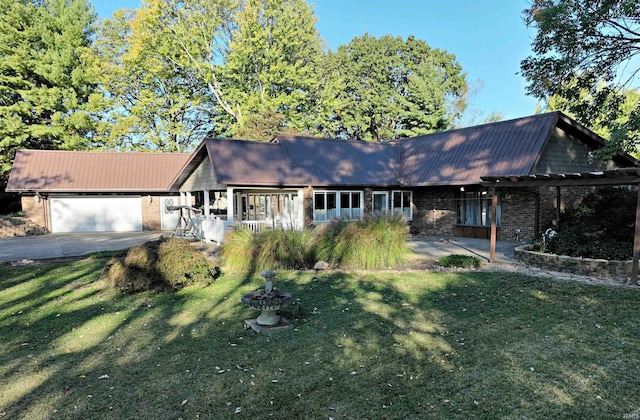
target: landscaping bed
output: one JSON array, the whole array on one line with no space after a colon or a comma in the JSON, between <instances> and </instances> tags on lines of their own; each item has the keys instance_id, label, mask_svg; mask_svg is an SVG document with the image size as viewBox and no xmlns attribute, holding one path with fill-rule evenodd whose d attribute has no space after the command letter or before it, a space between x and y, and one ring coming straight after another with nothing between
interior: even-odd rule
<instances>
[{"instance_id":1,"label":"landscaping bed","mask_svg":"<svg viewBox=\"0 0 640 420\"><path fill-rule=\"evenodd\" d=\"M625 282L631 273L632 265L632 260L621 261L601 259L574 257L563 255L558 255L536 251L539 246L529 244L516 247L514 251L514 259L521 261L527 265L546 270L586 276L603 279L614 280Z\"/></svg>"}]
</instances>

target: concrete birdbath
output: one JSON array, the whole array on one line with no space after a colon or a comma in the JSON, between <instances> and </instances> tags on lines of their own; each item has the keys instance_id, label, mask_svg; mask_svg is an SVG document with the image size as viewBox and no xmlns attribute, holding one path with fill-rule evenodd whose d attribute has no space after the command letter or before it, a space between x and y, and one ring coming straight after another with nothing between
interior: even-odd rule
<instances>
[{"instance_id":1,"label":"concrete birdbath","mask_svg":"<svg viewBox=\"0 0 640 420\"><path fill-rule=\"evenodd\" d=\"M292 293L285 291L280 291L273 287L273 279L277 273L271 270L265 270L259 274L265 279L265 285L264 289L245 294L242 298L241 301L252 309L260 310L261 314L255 319L246 320L245 324L258 333L268 332L275 332L291 328L293 325L289 321L277 314L277 311L290 302L293 298Z\"/></svg>"}]
</instances>

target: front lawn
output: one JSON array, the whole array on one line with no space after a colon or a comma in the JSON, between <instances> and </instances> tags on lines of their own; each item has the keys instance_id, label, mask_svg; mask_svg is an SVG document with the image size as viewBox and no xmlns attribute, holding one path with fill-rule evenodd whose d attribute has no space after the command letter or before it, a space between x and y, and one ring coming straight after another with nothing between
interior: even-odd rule
<instances>
[{"instance_id":1,"label":"front lawn","mask_svg":"<svg viewBox=\"0 0 640 420\"><path fill-rule=\"evenodd\" d=\"M97 280L105 261L85 260L80 262L0 268L0 417L11 418L371 418L447 418L451 417L518 418L631 418L640 414L640 329L638 325L640 290L559 282L506 273L469 272L331 273L280 273L274 286L294 292L297 301L287 311L296 315L298 305L304 309L304 319L294 321L297 328L268 337L243 328L243 321L258 314L240 303L241 296L262 286L262 279L224 275L208 287L190 287L174 294L121 296Z\"/></svg>"}]
</instances>

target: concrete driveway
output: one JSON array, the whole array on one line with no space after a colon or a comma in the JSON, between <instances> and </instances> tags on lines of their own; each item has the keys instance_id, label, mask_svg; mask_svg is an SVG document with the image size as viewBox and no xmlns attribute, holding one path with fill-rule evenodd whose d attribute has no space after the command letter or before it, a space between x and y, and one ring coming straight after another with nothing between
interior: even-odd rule
<instances>
[{"instance_id":1,"label":"concrete driveway","mask_svg":"<svg viewBox=\"0 0 640 420\"><path fill-rule=\"evenodd\" d=\"M459 254L475 256L485 262L489 262L490 250L490 240L485 239L454 237L445 237L434 236L423 238L410 238L411 247L419 258L436 260L441 257L455 254ZM514 248L523 244L501 241L496 241L496 263L505 264L512 264L516 262L513 258L514 252Z\"/></svg>"},{"instance_id":2,"label":"concrete driveway","mask_svg":"<svg viewBox=\"0 0 640 420\"><path fill-rule=\"evenodd\" d=\"M72 257L87 255L93 252L122 250L134 245L158 238L162 235L170 235L172 232L144 231L142 232L102 232L80 233L65 233L0 239L0 262L11 262L25 260Z\"/></svg>"},{"instance_id":3,"label":"concrete driveway","mask_svg":"<svg viewBox=\"0 0 640 420\"><path fill-rule=\"evenodd\" d=\"M145 231L141 232L102 232L53 234L34 236L0 239L0 262L12 262L24 260L31 260L83 256L93 252L121 250L159 237L163 235L171 235L171 232ZM474 255L485 261L489 260L490 241L482 239L451 237L429 237L425 238L410 238L410 244L419 259L435 260L443 256L454 254ZM508 242L498 241L496 245L496 262L506 264L515 263L512 258L514 247L520 244Z\"/></svg>"}]
</instances>

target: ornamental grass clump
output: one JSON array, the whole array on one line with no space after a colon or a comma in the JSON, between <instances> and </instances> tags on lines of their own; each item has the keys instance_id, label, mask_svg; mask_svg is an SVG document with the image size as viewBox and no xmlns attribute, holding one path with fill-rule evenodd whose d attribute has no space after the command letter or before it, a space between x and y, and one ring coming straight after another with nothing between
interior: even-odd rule
<instances>
[{"instance_id":1,"label":"ornamental grass clump","mask_svg":"<svg viewBox=\"0 0 640 420\"><path fill-rule=\"evenodd\" d=\"M307 229L301 231L293 229L265 229L256 234L255 272L257 272L267 269L298 269L307 268L313 265L314 261L314 257L311 231Z\"/></svg>"},{"instance_id":2,"label":"ornamental grass clump","mask_svg":"<svg viewBox=\"0 0 640 420\"><path fill-rule=\"evenodd\" d=\"M219 273L216 267L200 252L192 247L187 240L175 238L162 238L158 240L149 241L143 244L134 246L114 256L106 265L102 272L101 276L108 284L126 294L148 291L166 292L178 290L186 286L199 283L209 283L216 278Z\"/></svg>"},{"instance_id":3,"label":"ornamental grass clump","mask_svg":"<svg viewBox=\"0 0 640 420\"><path fill-rule=\"evenodd\" d=\"M222 266L229 271L246 272L254 272L254 261L256 254L257 243L256 236L253 231L245 227L236 226L225 235L225 240L220 251L220 261Z\"/></svg>"},{"instance_id":4,"label":"ornamental grass clump","mask_svg":"<svg viewBox=\"0 0 640 420\"><path fill-rule=\"evenodd\" d=\"M404 216L398 213L390 214L375 213L366 216L360 220L347 222L343 221L332 222L320 236L320 241L318 247L318 256L336 267L355 269L380 269L393 267L406 261L411 252L408 246L407 239L408 229Z\"/></svg>"}]
</instances>

